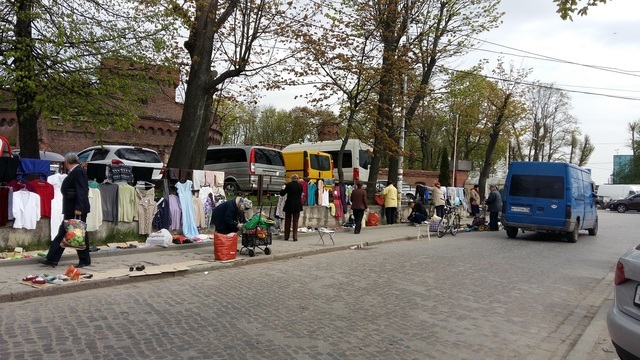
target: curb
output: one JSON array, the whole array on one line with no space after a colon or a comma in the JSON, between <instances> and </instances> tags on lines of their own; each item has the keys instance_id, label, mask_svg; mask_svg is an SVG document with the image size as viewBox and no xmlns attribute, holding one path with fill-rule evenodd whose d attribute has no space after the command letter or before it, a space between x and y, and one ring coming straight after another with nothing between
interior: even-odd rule
<instances>
[{"instance_id":1,"label":"curb","mask_svg":"<svg viewBox=\"0 0 640 360\"><path fill-rule=\"evenodd\" d=\"M339 245L309 250L296 251L284 254L273 254L266 256L243 258L239 261L227 262L223 263L214 261L206 264L192 266L187 271L165 273L132 277L126 276L122 277L80 282L63 286L57 286L40 289L31 289L0 295L0 303L17 302L36 298L66 294L89 290L154 280L188 275L199 272L212 271L249 265L290 259L299 257L330 253L339 251L348 250L355 246L360 248L395 242L416 240L418 236L403 236L403 237L344 245ZM191 249L207 246L212 246L211 242L189 245ZM149 252L164 251L170 248L151 248L149 249L137 249ZM113 252L105 252L107 256L118 256ZM24 264L22 261L15 261Z\"/></svg>"}]
</instances>

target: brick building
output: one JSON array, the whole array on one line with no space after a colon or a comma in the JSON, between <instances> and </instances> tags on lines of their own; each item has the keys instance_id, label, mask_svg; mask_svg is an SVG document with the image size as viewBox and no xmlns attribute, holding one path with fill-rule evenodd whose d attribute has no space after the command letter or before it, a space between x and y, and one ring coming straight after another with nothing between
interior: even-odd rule
<instances>
[{"instance_id":1,"label":"brick building","mask_svg":"<svg viewBox=\"0 0 640 360\"><path fill-rule=\"evenodd\" d=\"M135 130L122 132L113 130L104 132L100 141L94 130L89 126L89 130L59 123L55 124L55 117L47 123L44 119L38 119L39 149L64 154L70 151L80 151L89 146L103 144L133 145L155 149L160 155L161 159L166 163L170 154L181 120L183 105L175 101L179 76L177 70L170 70L160 67L156 67L148 71L150 75L159 74L172 81L159 81L157 90L147 99L142 100L141 110L133 126ZM11 144L12 148L19 148L18 138L18 124L13 104L0 104L0 135L5 136ZM220 144L222 136L219 120L214 122L209 131L209 144ZM140 67L130 65L129 70L134 71L142 71ZM115 67L114 61L108 61L106 65Z\"/></svg>"}]
</instances>

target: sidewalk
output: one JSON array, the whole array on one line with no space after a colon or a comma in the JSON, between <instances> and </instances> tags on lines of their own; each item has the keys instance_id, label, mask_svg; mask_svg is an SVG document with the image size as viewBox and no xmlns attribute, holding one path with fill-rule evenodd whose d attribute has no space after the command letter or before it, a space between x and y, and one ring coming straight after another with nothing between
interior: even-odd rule
<instances>
[{"instance_id":1,"label":"sidewalk","mask_svg":"<svg viewBox=\"0 0 640 360\"><path fill-rule=\"evenodd\" d=\"M329 236L325 234L323 245L317 232L299 233L299 242L284 241L282 235L274 236L270 255L266 255L256 247L256 257L238 254L236 260L222 262L214 260L213 242L173 245L167 248L157 247L145 247L107 251L103 250L92 253L92 265L81 270L83 274L91 274L91 279L82 278L78 281L66 281L61 285L48 284L36 285L20 280L27 276L45 274L52 276L63 274L69 266L77 263L77 256L73 250L67 250L56 268L41 265L38 261L42 257L34 257L26 259L0 260L0 268L3 275L0 279L0 303L26 300L31 298L54 295L133 282L149 280L193 272L201 272L261 262L279 260L347 249L358 245L368 246L386 242L416 239L419 234L422 240L427 240L428 226L415 227L403 224L362 228L361 234L353 234L353 229L337 229L334 235L335 245L331 243ZM145 265L144 271L129 271L130 266ZM239 241L238 249L242 246ZM436 237L435 232L430 235Z\"/></svg>"}]
</instances>

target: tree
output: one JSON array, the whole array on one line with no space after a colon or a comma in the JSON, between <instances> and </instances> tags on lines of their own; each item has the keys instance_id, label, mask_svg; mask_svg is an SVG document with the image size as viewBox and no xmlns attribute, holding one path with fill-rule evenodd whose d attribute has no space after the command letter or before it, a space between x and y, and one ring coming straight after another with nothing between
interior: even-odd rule
<instances>
[{"instance_id":1,"label":"tree","mask_svg":"<svg viewBox=\"0 0 640 360\"><path fill-rule=\"evenodd\" d=\"M100 134L103 129L128 130L140 104L153 84L145 73L155 72L149 64L160 64L171 45L167 40L175 35L171 19L162 7L133 0L18 0L1 2L0 11L0 81L3 85L5 100L15 101L19 130L20 157L39 158L38 118L49 121L55 116L56 122L71 123L80 127L92 128ZM154 81L158 78L167 71L157 71Z\"/></svg>"},{"instance_id":2,"label":"tree","mask_svg":"<svg viewBox=\"0 0 640 360\"><path fill-rule=\"evenodd\" d=\"M447 149L445 147L442 152L438 180L442 186L447 187L451 186L451 172L449 166L449 162L450 160L447 153Z\"/></svg>"},{"instance_id":3,"label":"tree","mask_svg":"<svg viewBox=\"0 0 640 360\"><path fill-rule=\"evenodd\" d=\"M589 7L593 7L599 4L605 4L607 0L585 0L583 3L582 0L552 0L557 6L557 12L563 20L573 20L571 15L575 13L581 16L586 16L588 11ZM577 3L581 3L580 7Z\"/></svg>"},{"instance_id":4,"label":"tree","mask_svg":"<svg viewBox=\"0 0 640 360\"><path fill-rule=\"evenodd\" d=\"M510 128L512 123L520 118L524 112L521 106L521 100L524 96L523 91L523 81L529 74L529 70L515 70L512 64L507 71L501 59L493 71L493 77L499 79L495 81L495 90L490 93L487 99L491 114L487 117L487 121L485 125L489 131L487 145L480 173L479 179L480 195L484 198L484 190L486 186L486 181L495 163L495 153L504 132Z\"/></svg>"},{"instance_id":5,"label":"tree","mask_svg":"<svg viewBox=\"0 0 640 360\"><path fill-rule=\"evenodd\" d=\"M636 121L628 123L627 126L628 130L630 134L630 142L629 146L632 150L632 155L635 156L638 154L638 149L640 149L640 141L636 139L636 135L640 135L640 120L636 120Z\"/></svg>"},{"instance_id":6,"label":"tree","mask_svg":"<svg viewBox=\"0 0 640 360\"><path fill-rule=\"evenodd\" d=\"M289 1L247 0L195 0L195 8L191 9L191 3L184 4L171 0L174 11L180 15L184 24L189 30L189 37L184 46L188 53L189 71L181 124L174 143L168 164L171 167L200 169L204 163L209 130L213 121L212 110L214 96L225 83L242 76L257 75L266 76L266 72L277 64L284 64L293 54L289 51L279 51L290 44L290 32L309 26L302 17L309 14L305 11L313 5L299 5ZM256 86L249 84L241 90L250 91Z\"/></svg>"}]
</instances>

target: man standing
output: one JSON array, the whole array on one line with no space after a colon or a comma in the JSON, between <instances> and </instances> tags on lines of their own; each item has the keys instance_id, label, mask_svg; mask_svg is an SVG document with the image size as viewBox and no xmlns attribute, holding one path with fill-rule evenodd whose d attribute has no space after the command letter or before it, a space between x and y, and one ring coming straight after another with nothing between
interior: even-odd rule
<instances>
[{"instance_id":1,"label":"man standing","mask_svg":"<svg viewBox=\"0 0 640 360\"><path fill-rule=\"evenodd\" d=\"M498 221L498 217L500 210L501 212L502 204L501 196L495 185L490 185L490 193L485 202L488 208L490 215L489 227L489 231L499 231Z\"/></svg>"},{"instance_id":2,"label":"man standing","mask_svg":"<svg viewBox=\"0 0 640 360\"><path fill-rule=\"evenodd\" d=\"M475 216L479 214L480 196L478 191L480 186L476 184L470 191L469 196L469 200L471 211L470 210L471 215L475 217Z\"/></svg>"},{"instance_id":3,"label":"man standing","mask_svg":"<svg viewBox=\"0 0 640 360\"><path fill-rule=\"evenodd\" d=\"M88 178L84 169L80 164L77 155L71 153L66 155L63 165L68 174L61 185L63 220L79 219L86 224L87 215L90 211L88 183ZM60 259L64 251L60 244L64 238L66 230L63 221L60 225L58 233L51 243L48 253L41 263L48 266L57 266ZM83 250L77 250L79 261L75 268L80 268L91 265L91 261L89 248L90 246L88 234L85 231L85 242L86 248Z\"/></svg>"},{"instance_id":4,"label":"man standing","mask_svg":"<svg viewBox=\"0 0 640 360\"><path fill-rule=\"evenodd\" d=\"M361 181L356 181L355 188L352 192L351 197L351 207L353 211L355 226L354 230L354 234L359 234L361 230L363 216L365 211L367 207L366 191L362 187L363 185Z\"/></svg>"},{"instance_id":5,"label":"man standing","mask_svg":"<svg viewBox=\"0 0 640 360\"><path fill-rule=\"evenodd\" d=\"M397 190L391 181L387 181L387 185L380 194L384 199L384 204L386 220L387 225L395 223L395 220L398 203L398 192Z\"/></svg>"},{"instance_id":6,"label":"man standing","mask_svg":"<svg viewBox=\"0 0 640 360\"><path fill-rule=\"evenodd\" d=\"M292 233L293 241L298 241L298 225L300 213L303 209L302 204L302 200L303 188L299 181L299 177L297 174L293 174L290 178L290 182L284 185L280 193L281 196L287 196L284 204L285 220L284 240L288 241L291 233Z\"/></svg>"}]
</instances>

